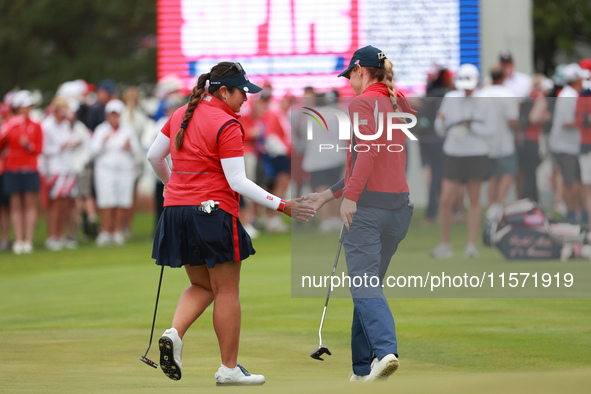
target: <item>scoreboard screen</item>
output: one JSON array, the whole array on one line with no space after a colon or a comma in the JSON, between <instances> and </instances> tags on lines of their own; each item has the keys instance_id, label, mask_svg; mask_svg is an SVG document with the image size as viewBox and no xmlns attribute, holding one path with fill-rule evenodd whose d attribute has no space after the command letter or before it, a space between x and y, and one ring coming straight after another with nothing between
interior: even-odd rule
<instances>
[{"instance_id":1,"label":"scoreboard screen","mask_svg":"<svg viewBox=\"0 0 591 394\"><path fill-rule=\"evenodd\" d=\"M455 70L464 62L479 64L479 0L239 0L158 0L158 79L173 74L183 79L189 87L193 86L198 76L220 61L240 61L254 83L271 83L275 94L290 93L299 96L307 85L322 90L336 89L347 90L348 84L345 78L335 78L348 64L354 51L364 45L372 45L383 50L394 64L397 88L411 94L421 95L424 91L427 73L435 63Z\"/></svg>"}]
</instances>

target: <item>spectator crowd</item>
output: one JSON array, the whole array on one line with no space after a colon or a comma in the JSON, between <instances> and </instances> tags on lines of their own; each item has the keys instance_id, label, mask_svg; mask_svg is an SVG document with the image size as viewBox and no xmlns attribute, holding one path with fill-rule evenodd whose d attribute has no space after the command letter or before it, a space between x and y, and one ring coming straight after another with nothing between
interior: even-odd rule
<instances>
[{"instance_id":1,"label":"spectator crowd","mask_svg":"<svg viewBox=\"0 0 591 394\"><path fill-rule=\"evenodd\" d=\"M82 80L69 81L61 85L47 107L42 110L38 108L41 101L40 93L16 89L6 94L1 108L0 127L0 250L11 250L16 254L33 253L33 240L40 208L47 221L47 237L43 246L50 250L77 248L79 232L99 246L121 245L130 237L140 175L151 177L158 218L162 210L162 185L146 166L145 153L161 128L174 111L186 103L187 94L180 79L170 75L156 85L155 98L135 87L127 87L119 94L117 82L109 79L101 81L96 87ZM272 86L266 86L263 92L250 102L241 119L245 130L247 168L250 177L279 196L285 197L290 183L290 161L291 149L289 115L291 95L272 105ZM257 212L251 201L241 201L243 223L253 238L261 228L274 232L287 232L289 228L274 211Z\"/></svg>"},{"instance_id":2,"label":"spectator crowd","mask_svg":"<svg viewBox=\"0 0 591 394\"><path fill-rule=\"evenodd\" d=\"M462 64L457 71L435 65L428 75L425 97L409 99L418 112L418 123L413 132L419 139L421 161L428 190L428 200L423 221L425 225L440 224L442 241L430 253L435 258L452 258L451 235L453 221L465 213L468 227L465 256L478 257L476 240L481 229L481 185L488 185L486 220L498 219L508 198L540 199L539 168L544 158L552 161L553 212L569 222L591 224L591 97L591 59L557 67L551 78L541 74L527 75L516 70L511 53L503 51L496 66L482 72L476 65ZM0 250L11 250L16 254L31 253L40 206L47 221L47 238L43 246L50 250L77 248L79 232L99 246L123 244L130 237L139 177L151 176L158 218L162 208L162 185L146 166L145 154L161 127L176 109L185 104L188 93L178 78L171 76L158 81L153 97L136 87L120 88L114 80L106 79L94 86L81 79L62 83L47 108L40 110L40 95L29 91L16 89L6 94L0 110ZM247 177L278 196L295 195L325 189L343 177L346 151L318 152L318 140L312 145L304 134L306 120L291 108L293 96L274 97L272 87L268 84L244 105L240 120L245 132L245 160ZM244 198L241 202L241 222L253 239L261 231L286 232L290 229L277 213L262 209ZM340 106L338 91L316 92L311 86L303 90L302 106L319 109ZM333 201L315 219L320 232L337 231L341 226L338 201ZM316 135L326 144L338 142L337 127L328 124L326 133ZM337 122L333 117L326 117L327 122Z\"/></svg>"},{"instance_id":3,"label":"spectator crowd","mask_svg":"<svg viewBox=\"0 0 591 394\"><path fill-rule=\"evenodd\" d=\"M427 225L438 220L441 232L441 243L432 250L431 255L436 258L452 258L451 232L455 214L463 212L464 200L468 201L467 217L468 237L464 253L466 257L478 257L476 242L481 230L481 200L487 201L485 219L494 221L502 218L504 205L511 199L529 199L540 203L539 167L543 160L551 163L550 183L554 201L550 215L557 219L575 224L590 225L591 199L591 97L591 59L584 59L577 63L558 66L552 79L541 74L529 75L516 71L511 52L505 51L500 54L498 64L485 72L483 76L474 64L462 64L454 78L447 69L437 68L429 77L426 99L421 103L419 129L423 165L429 173L429 201L424 220ZM481 199L481 186L486 181L488 193L487 199Z\"/></svg>"}]
</instances>

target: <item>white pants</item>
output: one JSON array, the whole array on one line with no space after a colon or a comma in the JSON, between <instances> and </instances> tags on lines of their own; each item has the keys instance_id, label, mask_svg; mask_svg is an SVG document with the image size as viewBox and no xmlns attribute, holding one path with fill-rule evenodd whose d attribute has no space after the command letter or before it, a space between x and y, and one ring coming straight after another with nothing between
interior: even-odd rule
<instances>
[{"instance_id":1,"label":"white pants","mask_svg":"<svg viewBox=\"0 0 591 394\"><path fill-rule=\"evenodd\" d=\"M112 169L95 167L94 177L94 181L96 196L96 202L99 209L117 208L128 208L132 206L133 200L135 177L135 172L133 169L129 170L116 170Z\"/></svg>"}]
</instances>

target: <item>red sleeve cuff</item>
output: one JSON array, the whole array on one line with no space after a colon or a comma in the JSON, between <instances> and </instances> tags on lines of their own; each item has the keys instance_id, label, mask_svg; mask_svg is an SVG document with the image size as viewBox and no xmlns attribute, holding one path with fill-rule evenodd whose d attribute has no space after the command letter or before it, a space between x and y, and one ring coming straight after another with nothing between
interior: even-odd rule
<instances>
[{"instance_id":1,"label":"red sleeve cuff","mask_svg":"<svg viewBox=\"0 0 591 394\"><path fill-rule=\"evenodd\" d=\"M357 202L359 198L359 194L352 192L348 189L346 189L343 194L344 197L355 202Z\"/></svg>"}]
</instances>

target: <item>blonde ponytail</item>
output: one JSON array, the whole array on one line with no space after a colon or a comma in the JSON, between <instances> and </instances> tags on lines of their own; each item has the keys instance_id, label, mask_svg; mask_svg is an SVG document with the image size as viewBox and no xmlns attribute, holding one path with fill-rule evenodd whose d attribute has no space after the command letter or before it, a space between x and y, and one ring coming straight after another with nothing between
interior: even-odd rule
<instances>
[{"instance_id":1,"label":"blonde ponytail","mask_svg":"<svg viewBox=\"0 0 591 394\"><path fill-rule=\"evenodd\" d=\"M383 60L384 64L384 70L385 72L384 81L387 87L393 107L396 112L400 112L397 102L397 98L396 91L394 85L394 76L393 63L388 59L386 58ZM398 118L400 122L406 123L406 118Z\"/></svg>"},{"instance_id":2,"label":"blonde ponytail","mask_svg":"<svg viewBox=\"0 0 591 394\"><path fill-rule=\"evenodd\" d=\"M398 107L397 102L396 93L394 85L394 75L393 64L387 57L384 61L384 66L385 74L384 81L387 86L391 101L395 110L398 111Z\"/></svg>"}]
</instances>

